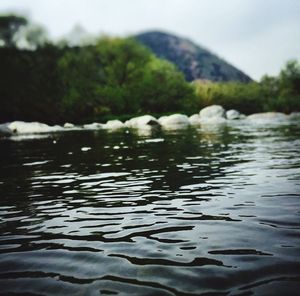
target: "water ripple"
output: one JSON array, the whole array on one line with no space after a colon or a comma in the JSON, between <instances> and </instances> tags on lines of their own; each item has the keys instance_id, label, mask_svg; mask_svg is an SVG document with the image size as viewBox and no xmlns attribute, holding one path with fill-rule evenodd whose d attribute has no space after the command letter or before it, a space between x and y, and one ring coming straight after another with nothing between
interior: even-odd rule
<instances>
[{"instance_id":1,"label":"water ripple","mask_svg":"<svg viewBox=\"0 0 300 296\"><path fill-rule=\"evenodd\" d=\"M276 295L295 295L299 291L300 264L298 259L300 255L299 191L300 181L300 124L296 121L291 123L267 125L238 123L230 123L220 126L204 126L177 131L152 131L145 135L137 135L134 131L126 130L113 133L102 131L82 131L54 134L50 137L35 137L27 140L1 139L0 178L0 295L211 295L269 295L271 290Z\"/></svg>"}]
</instances>

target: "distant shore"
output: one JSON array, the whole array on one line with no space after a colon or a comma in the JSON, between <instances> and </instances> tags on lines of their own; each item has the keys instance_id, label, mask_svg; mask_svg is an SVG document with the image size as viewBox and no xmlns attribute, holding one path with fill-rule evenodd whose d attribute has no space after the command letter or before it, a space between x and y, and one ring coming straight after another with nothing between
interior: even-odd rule
<instances>
[{"instance_id":1,"label":"distant shore","mask_svg":"<svg viewBox=\"0 0 300 296\"><path fill-rule=\"evenodd\" d=\"M300 119L300 112L293 112L289 114L278 112L273 112L255 113L247 116L234 109L228 110L226 111L221 105L211 105L188 117L187 115L177 113L170 115L157 118L150 115L145 115L132 118L123 122L117 119L107 121L106 123L99 123L97 122L80 125L76 125L68 122L63 125L55 125L53 126L38 122L32 122L16 121L0 124L0 134L5 135L27 134L59 132L64 131L87 130L98 130L102 129L109 130L118 130L123 128L144 129L151 129L154 127L159 127L165 129L179 129L191 126L196 126L204 124L208 125L223 124L227 122L239 120L246 120L249 122L267 122Z\"/></svg>"}]
</instances>

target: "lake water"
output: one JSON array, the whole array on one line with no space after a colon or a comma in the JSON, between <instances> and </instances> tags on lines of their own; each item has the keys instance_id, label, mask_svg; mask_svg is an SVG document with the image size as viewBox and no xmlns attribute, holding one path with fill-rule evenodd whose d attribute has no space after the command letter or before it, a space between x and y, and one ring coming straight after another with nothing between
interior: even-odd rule
<instances>
[{"instance_id":1,"label":"lake water","mask_svg":"<svg viewBox=\"0 0 300 296\"><path fill-rule=\"evenodd\" d=\"M258 124L239 122L190 128L176 131L154 131L148 134L125 130L111 133L106 131L84 131L55 133L47 135L18 136L0 139L0 223L1 230L0 247L0 295L291 295L296 295L300 289L300 121Z\"/></svg>"}]
</instances>

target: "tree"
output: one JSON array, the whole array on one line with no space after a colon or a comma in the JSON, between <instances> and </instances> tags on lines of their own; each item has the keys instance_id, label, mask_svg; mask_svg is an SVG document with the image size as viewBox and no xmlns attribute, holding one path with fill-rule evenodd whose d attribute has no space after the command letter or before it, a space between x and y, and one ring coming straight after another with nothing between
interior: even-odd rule
<instances>
[{"instance_id":1,"label":"tree","mask_svg":"<svg viewBox=\"0 0 300 296\"><path fill-rule=\"evenodd\" d=\"M184 111L190 113L194 111L195 96L193 87L185 81L184 75L175 67L175 65L165 60L161 60L153 56L148 65L145 69L145 73L143 79L140 84L140 88L141 104L142 108L145 112L160 113Z\"/></svg>"},{"instance_id":2,"label":"tree","mask_svg":"<svg viewBox=\"0 0 300 296\"><path fill-rule=\"evenodd\" d=\"M43 27L37 25L31 24L27 24L29 25L24 26L16 33L14 38L16 46L19 48L34 50L45 45L49 42L48 39L46 31Z\"/></svg>"},{"instance_id":3,"label":"tree","mask_svg":"<svg viewBox=\"0 0 300 296\"><path fill-rule=\"evenodd\" d=\"M15 38L16 34L23 26L27 25L28 21L24 17L12 15L8 15L4 16L0 16L0 45L2 42L2 46L9 47L16 47Z\"/></svg>"},{"instance_id":4,"label":"tree","mask_svg":"<svg viewBox=\"0 0 300 296\"><path fill-rule=\"evenodd\" d=\"M66 90L63 101L63 108L74 117L82 115L93 117L94 116L109 114L120 114L124 113L137 112L139 106L138 97L135 90L143 75L144 67L150 59L150 52L135 41L131 39L118 39L102 38L94 45L71 49L67 50L64 56L60 59L59 64L60 74Z\"/></svg>"},{"instance_id":5,"label":"tree","mask_svg":"<svg viewBox=\"0 0 300 296\"><path fill-rule=\"evenodd\" d=\"M283 111L288 113L294 111L300 111L300 63L295 60L290 60L281 71L279 77L279 95L277 99L277 108Z\"/></svg>"},{"instance_id":6,"label":"tree","mask_svg":"<svg viewBox=\"0 0 300 296\"><path fill-rule=\"evenodd\" d=\"M279 77L279 81L280 87L282 92L289 95L299 95L300 93L300 63L295 60L290 60L292 61L288 61L284 68L281 71Z\"/></svg>"},{"instance_id":7,"label":"tree","mask_svg":"<svg viewBox=\"0 0 300 296\"><path fill-rule=\"evenodd\" d=\"M77 120L76 116L85 116L96 117L109 114L116 115L150 112L154 113L186 110L190 109L194 96L193 88L186 82L182 73L178 71L174 65L166 61L157 58L146 48L133 39L105 38L100 39L95 45L69 49L59 62L59 66L63 83L66 90L63 102L63 108Z\"/></svg>"},{"instance_id":8,"label":"tree","mask_svg":"<svg viewBox=\"0 0 300 296\"><path fill-rule=\"evenodd\" d=\"M61 100L61 105L62 113L64 113L68 120L78 120L80 117L93 116L94 111L94 107L97 102L96 89L98 83L100 83L100 77L98 67L95 61L95 53L93 48L86 47L82 48L72 48L74 49L66 48L64 54L58 61L58 74L64 90L63 96Z\"/></svg>"},{"instance_id":9,"label":"tree","mask_svg":"<svg viewBox=\"0 0 300 296\"><path fill-rule=\"evenodd\" d=\"M141 93L138 91L144 76L145 71L151 59L151 52L132 38L121 39L117 38L114 39L104 38L96 44L96 49L98 56L99 65L101 69L102 77L102 86L98 87L98 94L101 99L110 109L114 114L130 113L134 113L138 112L140 108Z\"/></svg>"}]
</instances>

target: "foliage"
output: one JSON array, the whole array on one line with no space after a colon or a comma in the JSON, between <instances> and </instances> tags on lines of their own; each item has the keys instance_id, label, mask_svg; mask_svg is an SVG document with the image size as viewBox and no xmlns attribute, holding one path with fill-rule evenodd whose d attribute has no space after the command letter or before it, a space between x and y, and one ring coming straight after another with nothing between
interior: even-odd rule
<instances>
[{"instance_id":1,"label":"foliage","mask_svg":"<svg viewBox=\"0 0 300 296\"><path fill-rule=\"evenodd\" d=\"M291 112L295 110L300 110L300 63L295 60L290 60L286 65L284 69L280 72L278 84L279 84L278 108L282 109L285 112Z\"/></svg>"},{"instance_id":2,"label":"foliage","mask_svg":"<svg viewBox=\"0 0 300 296\"><path fill-rule=\"evenodd\" d=\"M186 82L182 73L178 71L174 65L167 61L161 60L153 56L147 67L145 68L145 72L143 78L140 82L139 89L141 100L141 109L147 113L163 113L180 111L184 110L189 111L186 102L195 98L193 88L188 84Z\"/></svg>"},{"instance_id":3,"label":"foliage","mask_svg":"<svg viewBox=\"0 0 300 296\"><path fill-rule=\"evenodd\" d=\"M213 104L217 104L221 105L226 109L236 109L244 113L253 113L261 111L262 107L261 92L259 84L255 82L253 82L246 84L236 82L222 83L216 83L208 82L202 83L196 82L195 84L199 107L200 108Z\"/></svg>"},{"instance_id":4,"label":"foliage","mask_svg":"<svg viewBox=\"0 0 300 296\"><path fill-rule=\"evenodd\" d=\"M15 47L15 39L14 39L16 34L20 29L21 27L26 25L27 21L24 17L12 15L3 15L5 16L0 16L0 40L3 46L10 47Z\"/></svg>"},{"instance_id":5,"label":"foliage","mask_svg":"<svg viewBox=\"0 0 300 296\"><path fill-rule=\"evenodd\" d=\"M48 41L47 35L45 29L39 25L29 23L27 19L21 16L9 15L0 16L0 47L13 48L34 49L47 43Z\"/></svg>"},{"instance_id":6,"label":"foliage","mask_svg":"<svg viewBox=\"0 0 300 296\"><path fill-rule=\"evenodd\" d=\"M196 81L194 83L197 99L198 108L213 104L220 104L226 109L236 109L246 114L267 111L279 111L287 113L300 110L300 67L298 62L293 60L288 62L277 77L264 76L259 83L253 82L246 84L236 82L224 83L217 83Z\"/></svg>"},{"instance_id":7,"label":"foliage","mask_svg":"<svg viewBox=\"0 0 300 296\"><path fill-rule=\"evenodd\" d=\"M205 81L186 82L183 74L172 63L158 58L149 50L132 38L110 38L104 37L89 45L74 47L54 45L46 42L44 32L37 27L32 26L23 17L4 16L0 18L0 59L1 63L0 72L0 123L14 120L37 121L52 123L61 123L67 121L78 123L90 121L103 121L109 118L123 118L148 113L157 115L178 112L189 114L196 113L203 107L213 104L219 104L228 109L236 109L246 114L265 111L281 111L285 112L300 111L300 64L296 61L289 61L277 77L264 76L260 82L241 83L241 82L216 83ZM19 48L17 42L23 38L30 45L27 49Z\"/></svg>"},{"instance_id":8,"label":"foliage","mask_svg":"<svg viewBox=\"0 0 300 296\"><path fill-rule=\"evenodd\" d=\"M102 38L93 46L83 47L72 50L65 53L58 63L60 74L66 90L63 101L63 108L72 113L72 118L76 121L76 116L81 115L91 117L97 117L110 114L117 115L134 113L178 111L182 109L182 103L189 98L194 97L193 90L184 79L183 75L173 65L166 61L161 60L152 55L150 51L132 39L118 39Z\"/></svg>"},{"instance_id":9,"label":"foliage","mask_svg":"<svg viewBox=\"0 0 300 296\"><path fill-rule=\"evenodd\" d=\"M0 58L1 62L0 73L0 98L1 102L0 115L0 121L3 122L14 120L37 121L55 123L61 119L61 114L58 113L59 100L61 96L61 89L58 75L56 62L62 54L56 47L48 45L47 47L41 48L37 51L20 50L13 48L0 48Z\"/></svg>"}]
</instances>

